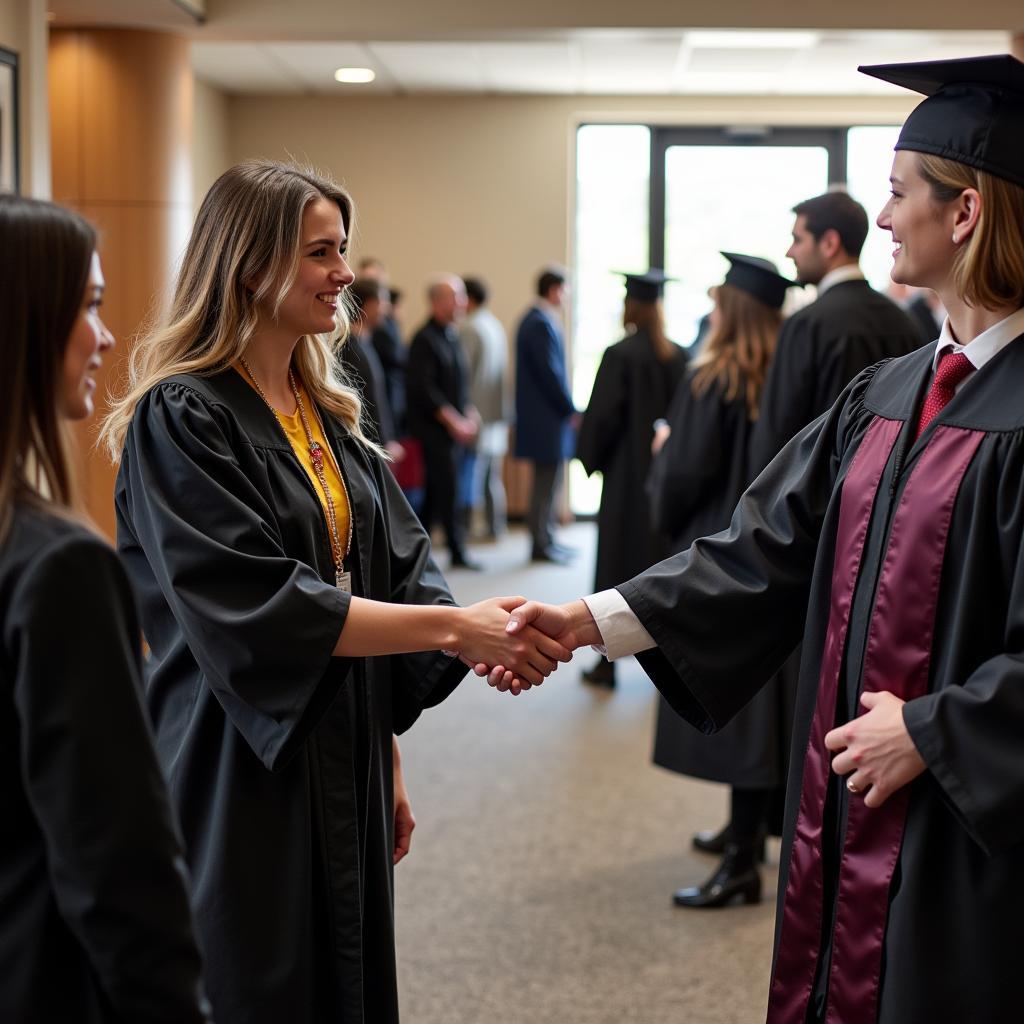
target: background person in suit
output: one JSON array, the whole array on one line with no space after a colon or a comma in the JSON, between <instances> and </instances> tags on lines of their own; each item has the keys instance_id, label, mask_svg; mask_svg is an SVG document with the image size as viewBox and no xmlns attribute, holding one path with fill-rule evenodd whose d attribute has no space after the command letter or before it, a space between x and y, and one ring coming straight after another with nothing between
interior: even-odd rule
<instances>
[{"instance_id":1,"label":"background person in suit","mask_svg":"<svg viewBox=\"0 0 1024 1024\"><path fill-rule=\"evenodd\" d=\"M487 307L488 291L486 284L478 278L466 277L467 314L460 326L459 337L468 364L470 400L480 417L480 430L474 450L474 457L468 461L469 474L467 504L469 517L482 503L484 510L486 535L494 540L504 534L507 526L506 498L502 475L503 462L508 449L509 409L507 381L508 357L508 340L500 321Z\"/></svg>"},{"instance_id":2,"label":"background person in suit","mask_svg":"<svg viewBox=\"0 0 1024 1024\"><path fill-rule=\"evenodd\" d=\"M568 295L567 272L562 268L548 268L540 274L537 283L537 300L518 325L516 344L516 456L531 461L534 473L528 515L528 525L532 543L531 560L565 564L573 553L556 543L553 536L555 500L561 482L564 461L573 454L573 427L580 419L571 395L567 372L561 310Z\"/></svg>"},{"instance_id":3,"label":"background person in suit","mask_svg":"<svg viewBox=\"0 0 1024 1024\"><path fill-rule=\"evenodd\" d=\"M792 315L783 325L764 389L759 417L751 444L753 476L764 468L797 431L827 410L853 376L880 360L909 353L921 345L918 329L901 307L866 283L858 261L869 228L865 209L844 191L834 191L803 201L792 208L796 217L787 256L795 262L798 282L817 286L817 300Z\"/></svg>"},{"instance_id":4,"label":"background person in suit","mask_svg":"<svg viewBox=\"0 0 1024 1024\"><path fill-rule=\"evenodd\" d=\"M425 493L421 519L428 532L436 519L441 521L451 555L451 567L476 569L481 567L469 559L466 550L465 528L456 513L459 469L464 448L476 440L479 424L476 412L469 403L467 372L455 325L465 310L466 298L463 282L452 274L435 279L427 291L431 314L411 342L407 367L407 394L410 431L422 443L425 466Z\"/></svg>"}]
</instances>

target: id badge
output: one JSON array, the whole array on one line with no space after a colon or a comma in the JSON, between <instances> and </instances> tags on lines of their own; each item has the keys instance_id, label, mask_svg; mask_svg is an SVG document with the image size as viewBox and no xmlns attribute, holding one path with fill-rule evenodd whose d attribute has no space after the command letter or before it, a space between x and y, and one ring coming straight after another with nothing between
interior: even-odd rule
<instances>
[{"instance_id":1,"label":"id badge","mask_svg":"<svg viewBox=\"0 0 1024 1024\"><path fill-rule=\"evenodd\" d=\"M352 577L350 571L344 571L336 574L336 582L337 588L343 592L352 594Z\"/></svg>"}]
</instances>

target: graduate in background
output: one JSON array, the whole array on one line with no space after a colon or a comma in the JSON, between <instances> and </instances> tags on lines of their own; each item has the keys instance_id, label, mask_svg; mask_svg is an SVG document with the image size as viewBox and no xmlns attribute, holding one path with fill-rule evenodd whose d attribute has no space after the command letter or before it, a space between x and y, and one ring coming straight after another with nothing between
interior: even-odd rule
<instances>
[{"instance_id":1,"label":"graduate in background","mask_svg":"<svg viewBox=\"0 0 1024 1024\"><path fill-rule=\"evenodd\" d=\"M722 284L710 290L714 301L706 342L674 395L665 426L659 430L646 489L653 528L670 538L670 551L685 551L695 539L726 529L738 499L749 483L749 446L764 383L779 332L787 289L796 283L780 275L772 262L755 257L723 252L730 266ZM678 906L721 907L741 895L749 904L760 900L761 883L756 864L763 849L774 790L785 784L796 686L777 676L721 732L708 738L693 730L662 697L659 704L653 759L656 764L681 774L731 785L731 815L720 835L696 834L696 848L723 854L720 866L703 885L678 891L673 898Z\"/></svg>"},{"instance_id":2,"label":"graduate in background","mask_svg":"<svg viewBox=\"0 0 1024 1024\"><path fill-rule=\"evenodd\" d=\"M936 290L948 312L938 343L858 373L829 411L797 433L741 498L729 527L609 592L563 606L528 605L515 611L512 625L534 623L569 646L600 642L610 657L634 654L675 709L705 732L723 727L802 639L803 645L768 1016L769 1024L841 1021L845 1024L953 1024L1014 1019L1020 1003L1019 935L1024 912L1024 403L1024 64L1007 54L957 60L863 67L865 73L925 94L901 130L892 167L892 195L877 220L894 238L893 280ZM497 666L489 681L500 687L512 682Z\"/></svg>"},{"instance_id":3,"label":"graduate in background","mask_svg":"<svg viewBox=\"0 0 1024 1024\"><path fill-rule=\"evenodd\" d=\"M575 454L589 475L601 471L603 479L599 512L595 588L600 590L645 569L665 556L664 540L650 527L644 485L650 461L655 421L664 417L686 365L685 351L666 337L661 299L667 278L660 269L651 269L645 274L626 274L623 322L628 335L605 350L598 368L591 396L580 427ZM608 688L615 686L614 666L602 657L594 667L582 673L585 681Z\"/></svg>"},{"instance_id":4,"label":"graduate in background","mask_svg":"<svg viewBox=\"0 0 1024 1024\"><path fill-rule=\"evenodd\" d=\"M395 737L451 693L465 672L449 650L473 659L506 645L509 598L457 609L431 554L430 543L375 445L364 434L359 397L340 374L336 351L347 331L346 289L355 279L345 257L354 213L348 194L322 176L284 164L253 160L225 171L202 200L165 323L135 345L127 393L115 404L102 433L111 454L121 458L116 487L118 545L142 600L142 626L153 653L147 693L163 761L183 826L193 880L192 900L216 1018L250 1024L317 1024L325 1020L392 1024L398 1020L393 911L393 865L407 853L414 824ZM567 653L537 634L519 650L526 679L538 683Z\"/></svg>"},{"instance_id":5,"label":"graduate in background","mask_svg":"<svg viewBox=\"0 0 1024 1024\"><path fill-rule=\"evenodd\" d=\"M114 551L89 528L76 506L65 425L92 416L96 374L115 341L99 317L105 287L93 228L76 214L50 203L4 195L0 197L0 375L6 390L0 414L0 691L0 828L0 1019L6 1024L76 1021L80 1024L201 1024L209 1019L200 984L200 958L191 925L184 861L142 702L142 669L138 617L128 579Z\"/></svg>"}]
</instances>

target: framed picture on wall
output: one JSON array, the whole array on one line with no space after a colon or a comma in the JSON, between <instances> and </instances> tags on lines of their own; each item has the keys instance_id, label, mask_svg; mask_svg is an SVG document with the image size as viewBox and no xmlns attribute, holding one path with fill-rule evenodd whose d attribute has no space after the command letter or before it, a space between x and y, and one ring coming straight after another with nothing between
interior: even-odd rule
<instances>
[{"instance_id":1,"label":"framed picture on wall","mask_svg":"<svg viewBox=\"0 0 1024 1024\"><path fill-rule=\"evenodd\" d=\"M19 144L18 121L18 55L13 52L0 47L0 192L19 192Z\"/></svg>"}]
</instances>

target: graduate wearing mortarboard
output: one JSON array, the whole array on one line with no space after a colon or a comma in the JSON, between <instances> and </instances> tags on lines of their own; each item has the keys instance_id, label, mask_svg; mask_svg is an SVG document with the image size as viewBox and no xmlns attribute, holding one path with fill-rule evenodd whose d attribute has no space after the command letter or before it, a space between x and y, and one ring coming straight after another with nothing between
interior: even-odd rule
<instances>
[{"instance_id":1,"label":"graduate wearing mortarboard","mask_svg":"<svg viewBox=\"0 0 1024 1024\"><path fill-rule=\"evenodd\" d=\"M575 643L603 643L611 658L634 652L673 708L705 732L724 726L802 639L803 651L781 870L768 1024L880 1024L994 1022L1020 1017L1019 944L1024 910L1024 326L1024 64L1006 55L861 69L927 95L901 130L893 165L891 198L877 220L894 237L893 281L935 289L949 314L937 343L859 373L827 413L798 433L742 496L727 531L706 539L612 591L563 606L526 605L514 615Z\"/></svg>"},{"instance_id":2,"label":"graduate wearing mortarboard","mask_svg":"<svg viewBox=\"0 0 1024 1024\"><path fill-rule=\"evenodd\" d=\"M604 351L596 376L591 396L579 430L576 454L589 475L599 471L604 475L598 521L598 542L595 579L595 589L602 589L639 572L660 560L668 550L651 526L644 484L650 463L655 421L664 417L686 365L684 350L666 338L661 301L667 277L660 269L652 269L643 274L625 274L625 296L623 320L627 335ZM615 686L614 665L601 658L594 668L583 673L587 682L610 688Z\"/></svg>"},{"instance_id":3,"label":"graduate wearing mortarboard","mask_svg":"<svg viewBox=\"0 0 1024 1024\"><path fill-rule=\"evenodd\" d=\"M780 275L771 261L723 251L730 265L723 282L710 291L714 302L707 339L674 395L647 480L650 516L655 529L670 538L670 551L685 551L695 539L726 528L737 501L749 482L749 446L769 365L783 318L782 309L788 289L796 283ZM708 738L693 730L663 698L659 706L653 759L657 765L681 774L731 785L731 820L718 836L697 835L693 840L698 849L725 854L720 865L705 884L681 890L674 895L677 906L722 907L741 894L749 903L760 899L761 883L756 864L765 836L774 793L785 784L795 684L780 677L764 688L720 733Z\"/></svg>"}]
</instances>

